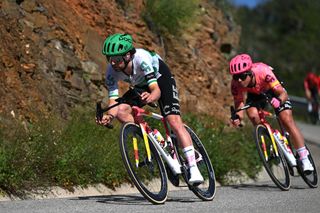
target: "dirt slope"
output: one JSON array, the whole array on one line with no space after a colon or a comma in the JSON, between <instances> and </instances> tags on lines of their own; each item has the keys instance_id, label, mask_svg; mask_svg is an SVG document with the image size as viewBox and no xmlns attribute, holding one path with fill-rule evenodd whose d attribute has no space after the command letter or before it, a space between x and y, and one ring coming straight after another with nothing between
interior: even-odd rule
<instances>
[{"instance_id":1,"label":"dirt slope","mask_svg":"<svg viewBox=\"0 0 320 213\"><path fill-rule=\"evenodd\" d=\"M229 88L230 78L227 73L227 54L221 52L222 49L237 45L238 41L239 28L217 8L205 1L199 5L199 24L178 38L170 37L166 39L161 44L159 37L150 31L140 15L145 3L141 0L112 1L102 0L89 1L85 0L56 0L52 1L40 0L1 0L0 5L0 106L0 116L14 115L20 119L31 122L39 119L39 117L54 112L66 117L70 108L78 104L92 104L108 95L103 85L104 75L106 65L105 60L101 53L101 48L104 38L111 33L124 32L132 34L137 47L147 47L156 51L167 61L177 79L183 111L205 112L225 120L228 116L228 107L231 102ZM117 2L124 2L128 7L125 11Z\"/></svg>"}]
</instances>

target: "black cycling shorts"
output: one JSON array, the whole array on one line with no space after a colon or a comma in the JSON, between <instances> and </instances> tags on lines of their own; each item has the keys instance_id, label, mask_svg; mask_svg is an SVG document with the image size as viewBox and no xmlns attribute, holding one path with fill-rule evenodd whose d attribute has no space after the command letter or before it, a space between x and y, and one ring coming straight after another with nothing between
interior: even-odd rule
<instances>
[{"instance_id":1,"label":"black cycling shorts","mask_svg":"<svg viewBox=\"0 0 320 213\"><path fill-rule=\"evenodd\" d=\"M171 73L169 68L168 67L163 61L159 59L159 71L161 75L157 80L159 87L161 91L161 96L159 100L160 109L163 116L172 115L180 115L180 106L179 102L178 89L177 89L175 80Z\"/></svg>"},{"instance_id":2,"label":"black cycling shorts","mask_svg":"<svg viewBox=\"0 0 320 213\"><path fill-rule=\"evenodd\" d=\"M265 99L265 96L261 94L247 93L247 96L246 103L253 103L252 107L253 106L259 109L264 109L267 105L267 103ZM274 109L274 110L277 116L280 112L281 112L285 110L292 110L292 105L289 99L283 103L278 108ZM271 95L272 97L276 97L276 96L272 90L268 90L270 91L266 92L267 95Z\"/></svg>"},{"instance_id":3,"label":"black cycling shorts","mask_svg":"<svg viewBox=\"0 0 320 213\"><path fill-rule=\"evenodd\" d=\"M180 115L180 107L178 93L175 80L171 73L169 68L168 67L163 61L159 59L159 71L161 75L157 80L158 85L161 91L161 95L159 100L158 101L161 112L161 114L165 117L168 115ZM135 86L135 89L141 93L144 91L146 91L150 92L148 86L141 87Z\"/></svg>"}]
</instances>

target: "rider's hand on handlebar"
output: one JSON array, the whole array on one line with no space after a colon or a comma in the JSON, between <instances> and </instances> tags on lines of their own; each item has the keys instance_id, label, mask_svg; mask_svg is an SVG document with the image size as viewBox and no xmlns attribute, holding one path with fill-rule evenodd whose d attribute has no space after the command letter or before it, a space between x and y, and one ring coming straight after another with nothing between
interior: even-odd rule
<instances>
[{"instance_id":1,"label":"rider's hand on handlebar","mask_svg":"<svg viewBox=\"0 0 320 213\"><path fill-rule=\"evenodd\" d=\"M100 120L96 118L96 122L97 124L105 126L111 123L114 118L114 116L110 114L104 114L101 120Z\"/></svg>"},{"instance_id":2,"label":"rider's hand on handlebar","mask_svg":"<svg viewBox=\"0 0 320 213\"><path fill-rule=\"evenodd\" d=\"M281 101L277 98L273 97L270 102L270 103L275 109L280 107L281 103Z\"/></svg>"},{"instance_id":3,"label":"rider's hand on handlebar","mask_svg":"<svg viewBox=\"0 0 320 213\"><path fill-rule=\"evenodd\" d=\"M151 93L147 92L142 92L144 93L141 93L140 97L142 98L140 99L146 103L150 103L154 101L152 98Z\"/></svg>"},{"instance_id":4,"label":"rider's hand on handlebar","mask_svg":"<svg viewBox=\"0 0 320 213\"><path fill-rule=\"evenodd\" d=\"M235 127L240 127L241 126L241 122L240 118L235 118L237 119L230 119L231 124Z\"/></svg>"}]
</instances>

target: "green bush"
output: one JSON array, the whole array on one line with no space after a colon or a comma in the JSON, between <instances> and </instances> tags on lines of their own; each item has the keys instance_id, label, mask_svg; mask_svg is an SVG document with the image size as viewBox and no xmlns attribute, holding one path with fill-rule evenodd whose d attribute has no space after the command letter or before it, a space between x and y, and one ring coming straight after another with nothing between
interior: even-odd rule
<instances>
[{"instance_id":1,"label":"green bush","mask_svg":"<svg viewBox=\"0 0 320 213\"><path fill-rule=\"evenodd\" d=\"M234 177L240 177L244 174L253 179L255 179L261 168L261 164L260 161L253 138L252 131L253 126L249 125L239 130L239 131L231 127L231 128L211 117L204 115L201 116L189 115L184 117L186 123L192 127L199 137L204 145L209 155L216 174L216 179L222 184L227 184L232 182L231 176Z\"/></svg>"},{"instance_id":2,"label":"green bush","mask_svg":"<svg viewBox=\"0 0 320 213\"><path fill-rule=\"evenodd\" d=\"M10 194L23 196L25 191L41 187L60 186L70 190L75 186L85 186L96 183L104 183L108 188L113 188L125 182L129 182L129 178L122 162L118 143L120 127L119 122L114 122L115 126L112 131L95 124L93 110L77 109L68 121L52 117L44 119L42 121L26 127L16 120L6 125L6 127L0 129L0 189ZM253 179L259 170L259 162L251 135L249 130L239 131L227 131L222 123L206 116L187 115L183 118L192 127L202 140L211 158L216 174L217 180L221 183L228 183L228 174L240 174L244 173ZM161 130L161 124L152 121L152 125Z\"/></svg>"},{"instance_id":3,"label":"green bush","mask_svg":"<svg viewBox=\"0 0 320 213\"><path fill-rule=\"evenodd\" d=\"M170 34L177 35L184 29L189 26L193 24L196 19L196 13L198 8L199 0L187 0L189 1L181 0L177 0L173 1L169 0L147 0L145 9L142 16L149 26L152 31L161 32L169 32Z\"/></svg>"}]
</instances>

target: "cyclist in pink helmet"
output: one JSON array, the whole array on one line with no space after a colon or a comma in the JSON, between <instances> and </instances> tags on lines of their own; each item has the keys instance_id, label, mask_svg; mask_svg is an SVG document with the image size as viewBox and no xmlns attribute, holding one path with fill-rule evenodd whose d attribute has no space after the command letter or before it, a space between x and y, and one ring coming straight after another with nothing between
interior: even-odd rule
<instances>
[{"instance_id":1,"label":"cyclist in pink helmet","mask_svg":"<svg viewBox=\"0 0 320 213\"><path fill-rule=\"evenodd\" d=\"M233 58L230 62L230 73L233 74L239 74L251 69L252 64L252 60L250 56L246 54L242 54Z\"/></svg>"},{"instance_id":2,"label":"cyclist in pink helmet","mask_svg":"<svg viewBox=\"0 0 320 213\"><path fill-rule=\"evenodd\" d=\"M234 100L235 109L238 109L244 106L246 102L255 102L265 98L263 94L266 94L272 96L271 103L276 113L279 117L284 126L289 133L295 148L299 154L303 167L303 171L308 172L313 171L314 169L308 158L308 151L305 146L305 142L302 134L296 125L292 115L292 106L289 100L287 92L278 80L273 72L273 68L266 64L260 62L258 63L253 63L251 57L246 54L241 54L234 57L230 62L230 73L233 78L231 84L231 89ZM247 109L246 112L253 125L258 125L260 121L258 113L258 108L264 108L267 104L260 101L253 107ZM231 119L231 123L237 128L240 124L244 117L244 111L237 112L237 118ZM247 97L245 102L244 98L246 93Z\"/></svg>"}]
</instances>

